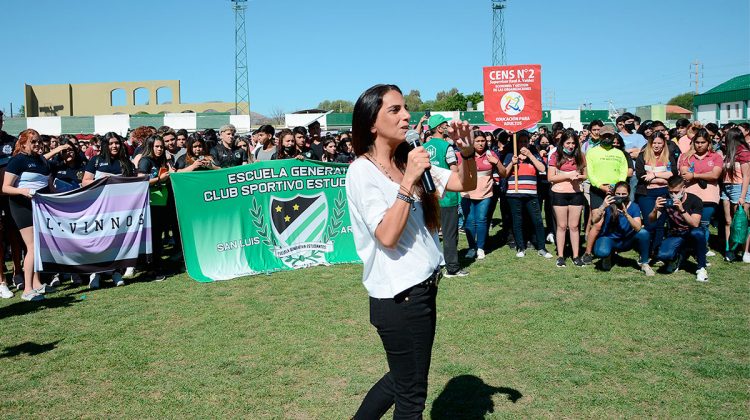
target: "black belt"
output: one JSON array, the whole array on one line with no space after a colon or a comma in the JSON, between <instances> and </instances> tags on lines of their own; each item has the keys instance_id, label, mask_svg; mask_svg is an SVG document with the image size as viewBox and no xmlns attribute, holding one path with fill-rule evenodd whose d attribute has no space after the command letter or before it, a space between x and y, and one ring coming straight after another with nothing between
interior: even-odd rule
<instances>
[{"instance_id":1,"label":"black belt","mask_svg":"<svg viewBox=\"0 0 750 420\"><path fill-rule=\"evenodd\" d=\"M419 283L415 286L437 286L439 283L442 277L442 270L438 269L437 269L424 281L420 283Z\"/></svg>"}]
</instances>

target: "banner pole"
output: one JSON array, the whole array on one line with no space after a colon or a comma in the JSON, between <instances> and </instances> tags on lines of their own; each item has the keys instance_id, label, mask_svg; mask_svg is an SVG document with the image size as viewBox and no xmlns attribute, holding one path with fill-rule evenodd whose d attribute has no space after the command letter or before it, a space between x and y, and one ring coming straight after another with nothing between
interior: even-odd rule
<instances>
[{"instance_id":1,"label":"banner pole","mask_svg":"<svg viewBox=\"0 0 750 420\"><path fill-rule=\"evenodd\" d=\"M518 191L518 157L517 138L517 134L515 131L513 134L513 143L514 155L516 158L516 162L514 166L515 175L514 188L514 192L517 193Z\"/></svg>"}]
</instances>

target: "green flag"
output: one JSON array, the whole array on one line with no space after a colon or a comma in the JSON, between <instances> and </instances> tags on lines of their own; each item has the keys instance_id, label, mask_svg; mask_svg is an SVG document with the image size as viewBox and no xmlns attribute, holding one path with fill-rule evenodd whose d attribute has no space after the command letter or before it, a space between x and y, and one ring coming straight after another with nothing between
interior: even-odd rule
<instances>
[{"instance_id":1,"label":"green flag","mask_svg":"<svg viewBox=\"0 0 750 420\"><path fill-rule=\"evenodd\" d=\"M235 277L328 264L359 262L354 245L345 191L345 176L349 165L289 159L262 162L225 169L174 173L171 177L188 275L201 282L230 279Z\"/></svg>"}]
</instances>

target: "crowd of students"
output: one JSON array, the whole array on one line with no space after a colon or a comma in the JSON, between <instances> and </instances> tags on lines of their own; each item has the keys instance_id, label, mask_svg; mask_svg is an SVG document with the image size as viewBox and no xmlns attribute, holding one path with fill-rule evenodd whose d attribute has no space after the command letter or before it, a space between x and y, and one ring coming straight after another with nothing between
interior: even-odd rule
<instances>
[{"instance_id":1,"label":"crowd of students","mask_svg":"<svg viewBox=\"0 0 750 420\"><path fill-rule=\"evenodd\" d=\"M531 245L544 259L554 257L546 248L547 241L556 245L556 266L565 267L569 256L574 266L592 265L594 257L601 259L600 269L610 270L615 253L635 248L639 255L639 266L646 275L654 275L653 265L666 261L666 272L676 271L687 256L696 258L698 281L708 281L706 257L715 255L709 248L709 225L718 225L725 260L750 263L747 241L738 248L731 248L728 239L731 219L739 205L748 211L750 172L750 124L716 126L681 120L670 130L660 121L641 121L629 113L617 117L615 128L595 120L579 131L564 128L561 123L513 135L501 129L486 133L475 126L472 135L476 152L477 189L463 193L448 193L439 200L447 277L469 275L458 263L457 232L464 230L468 243L467 258L483 259L486 255L490 224L498 206L501 217L500 241L513 248L520 259ZM68 277L78 285L84 282L79 275L56 274L40 278L33 270L33 232L31 216L31 197L36 193L70 191L107 175L148 175L150 185L153 256L144 271L157 281L167 278L163 259L166 241L172 244L170 261L181 263L182 255L174 201L168 177L174 172L218 169L267 160L286 159L313 159L327 162L350 163L355 159L350 133L322 134L320 124L278 130L266 124L246 136L238 136L233 125L191 133L166 127L137 127L124 138L113 131L102 136L44 135L28 128L16 138L3 131L0 113L0 166L4 173L0 201L0 250L10 249L13 263L12 282L24 300L40 300ZM448 119L435 115L423 117L417 126L435 165L451 168L463 164L450 141ZM103 273L118 287L135 274L135 266L121 272L91 273L87 280L90 288L99 288ZM14 296L4 271L0 269L0 297L7 298Z\"/></svg>"},{"instance_id":2,"label":"crowd of students","mask_svg":"<svg viewBox=\"0 0 750 420\"><path fill-rule=\"evenodd\" d=\"M477 153L478 186L475 191L461 194L462 223L443 218L442 230L444 242L455 242L452 232L464 228L468 244L467 258L485 259L485 247L490 221L499 203L501 218L500 240L516 250L516 257L525 257L527 248L532 245L541 257L555 258L546 248L546 241L556 245L556 267L565 267L569 257L574 267L594 264L594 258L600 259L599 269L610 271L617 253L633 249L637 251L640 270L648 276L655 275L654 266L663 265L666 273L677 271L689 256L695 259L697 281L708 282L707 258L716 255L709 245L722 252L726 261L740 260L750 264L749 240L746 236L739 244L730 243L730 225L739 205L748 215L750 172L750 124L703 124L682 119L670 130L662 121L643 121L628 112L616 118L614 125L593 121L578 132L555 122L550 129L543 126L534 132L520 131L513 136L502 130L483 132L476 126L473 136ZM428 130L424 135L426 149L439 142L449 143L447 118L436 115L426 119ZM449 267L449 261L458 261L457 255L448 255L456 246L445 243L447 276L469 274L458 267ZM440 152L432 153L434 165L461 165L455 154L444 159ZM713 223L718 229L717 241L712 243L709 228Z\"/></svg>"},{"instance_id":3,"label":"crowd of students","mask_svg":"<svg viewBox=\"0 0 750 420\"><path fill-rule=\"evenodd\" d=\"M149 180L153 255L144 268L147 276L159 281L166 279L164 253L167 243L172 244L169 262L182 263L182 251L174 199L168 179L173 172L217 169L253 163L257 161L283 159L312 159L329 162L351 163L354 158L349 133L321 135L320 124L316 122L307 127L277 130L266 124L247 136L238 136L234 125L224 125L217 131L211 129L190 133L183 129L175 131L169 127L137 127L125 137L113 132L102 135L44 135L33 129L24 130L17 138L2 130L2 117L0 113L0 172L3 178L0 199L0 250L10 249L13 263L12 286L6 278L4 270L0 270L0 298L13 298L11 287L23 292L21 298L28 301L40 300L67 279L78 285L88 281L89 288L99 288L103 276L110 277L115 286L125 286L125 279L135 277L135 267L107 273L90 273L85 281L77 274L56 273L52 275L36 273L33 269L34 246L31 198L36 193L61 192L85 186L102 177L114 175L127 176L146 175Z\"/></svg>"}]
</instances>

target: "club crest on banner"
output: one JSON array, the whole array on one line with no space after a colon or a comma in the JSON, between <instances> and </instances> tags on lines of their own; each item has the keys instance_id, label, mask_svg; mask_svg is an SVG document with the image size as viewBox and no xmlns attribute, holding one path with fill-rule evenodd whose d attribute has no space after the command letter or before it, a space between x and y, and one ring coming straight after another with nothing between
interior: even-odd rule
<instances>
[{"instance_id":1,"label":"club crest on banner","mask_svg":"<svg viewBox=\"0 0 750 420\"><path fill-rule=\"evenodd\" d=\"M321 193L316 195L299 195L286 199L272 196L269 203L271 225L276 244L272 249L273 254L284 262L289 267L296 268L325 263L325 253L333 251L333 245L330 240L326 240L327 220L329 212L328 205L325 195Z\"/></svg>"}]
</instances>

